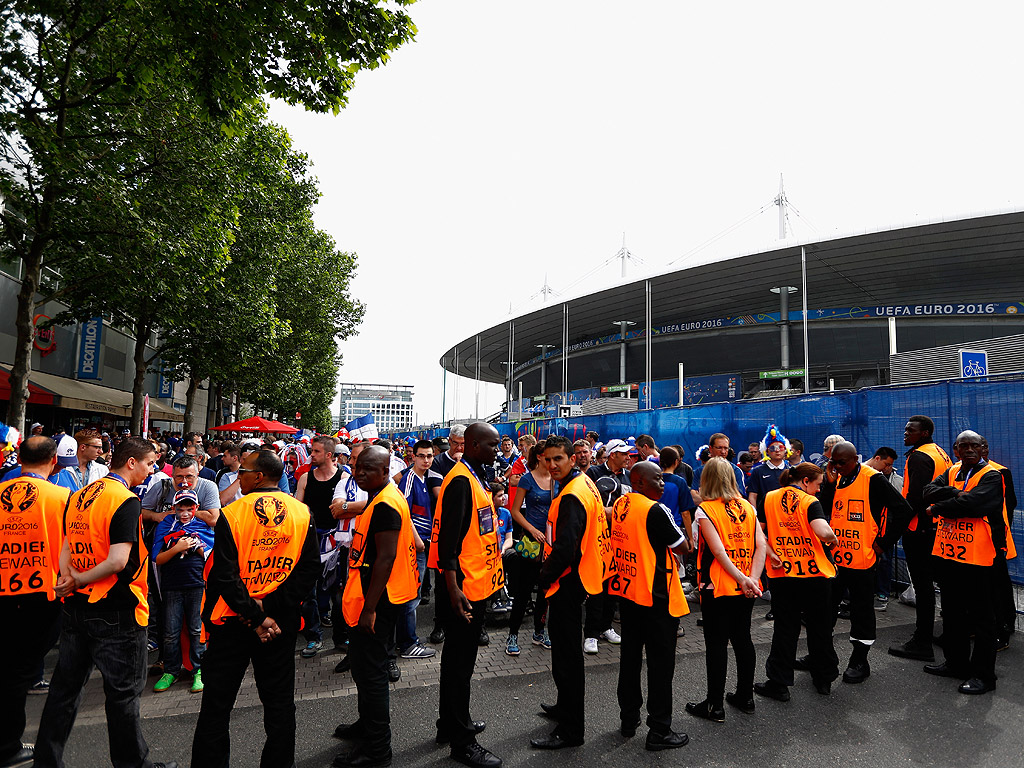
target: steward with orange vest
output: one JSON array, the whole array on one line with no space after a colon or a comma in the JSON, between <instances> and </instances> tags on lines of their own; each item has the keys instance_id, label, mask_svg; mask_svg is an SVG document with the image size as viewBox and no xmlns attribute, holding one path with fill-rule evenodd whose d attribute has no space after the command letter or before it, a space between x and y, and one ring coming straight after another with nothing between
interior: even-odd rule
<instances>
[{"instance_id":1,"label":"steward with orange vest","mask_svg":"<svg viewBox=\"0 0 1024 768\"><path fill-rule=\"evenodd\" d=\"M61 605L55 598L54 588L57 579L62 539L62 518L70 491L46 480L56 465L56 443L48 437L37 436L26 439L20 449L21 472L19 476L0 485L0 622L15 631L0 632L0 656L6 660L5 673L0 679L0 764L13 764L17 756L31 759L31 749L20 742L26 725L25 707L28 688L36 683L43 658L56 642L58 629L57 622Z\"/></svg>"},{"instance_id":2,"label":"steward with orange vest","mask_svg":"<svg viewBox=\"0 0 1024 768\"><path fill-rule=\"evenodd\" d=\"M931 554L934 545L936 525L923 497L923 489L949 468L953 463L944 450L933 441L935 426L931 418L924 416L911 416L905 426L903 443L911 449L907 451L902 494L911 507L914 515L903 536L903 548L915 595L916 626L911 639L906 643L890 646L889 653L898 657L924 661L934 661L932 641L935 621L935 600L934 583L937 578L934 561Z\"/></svg>"},{"instance_id":3,"label":"steward with orange vest","mask_svg":"<svg viewBox=\"0 0 1024 768\"><path fill-rule=\"evenodd\" d=\"M724 700L744 711L752 711L756 655L750 632L751 617L755 597L762 595L759 583L767 552L767 543L758 523L756 507L740 497L731 464L723 458L713 456L705 465L702 472L702 501L696 513L699 529L698 566L701 609L706 650L707 696L703 702L687 704L687 711L692 715L719 722L725 719ZM735 693L725 694L728 659L728 647L731 642L736 659L737 681Z\"/></svg>"},{"instance_id":4,"label":"steward with orange vest","mask_svg":"<svg viewBox=\"0 0 1024 768\"><path fill-rule=\"evenodd\" d=\"M1008 552L998 551L995 564L996 598L997 652L1009 648L1010 636L1015 630L1017 612L1014 588L1008 570L1007 559L1013 559L1016 553L1014 547L1014 555L1008 557ZM1003 477L1006 520L1008 528L1012 531L1013 514L1017 504L1014 482L1010 469L993 461L988 462L999 471ZM983 449L984 458L988 461L988 446L986 440ZM1008 547L1013 544L1012 534L1008 539Z\"/></svg>"},{"instance_id":5,"label":"steward with orange vest","mask_svg":"<svg viewBox=\"0 0 1024 768\"><path fill-rule=\"evenodd\" d=\"M143 438L126 438L112 454L110 473L70 495L64 517L64 539L60 559L60 575L55 586L55 596L64 599L59 656L41 718L35 751L35 766L53 768L63 764L64 746L72 728L86 677L81 672L95 665L103 676L111 762L116 765L154 766L141 730L139 701L146 678L148 606L148 552L142 544L141 501L129 488L142 484L150 475L158 456L153 443Z\"/></svg>"},{"instance_id":6,"label":"steward with orange vest","mask_svg":"<svg viewBox=\"0 0 1024 768\"><path fill-rule=\"evenodd\" d=\"M659 502L665 487L661 466L648 461L639 461L632 467L629 477L633 491L620 497L614 502L611 529L612 559L608 593L620 596L621 631L620 662L617 690L621 727L624 734L632 735L639 724L642 703L641 670L646 654L648 691L647 706L647 749L658 750L685 746L687 735L672 731L672 692L679 618L689 612L679 579L676 556L682 558L692 550L686 536L676 525L669 509Z\"/></svg>"},{"instance_id":7,"label":"steward with orange vest","mask_svg":"<svg viewBox=\"0 0 1024 768\"><path fill-rule=\"evenodd\" d=\"M1008 558L1015 554L1008 533L1004 475L983 456L984 438L971 430L958 435L954 449L960 461L925 487L923 496L938 524L933 552L939 562L937 568L943 603L942 619L944 663L925 666L925 672L964 680L957 690L966 694L982 694L995 689L996 626L995 607L996 577L995 560L1000 551ZM972 653L971 634L974 638Z\"/></svg>"},{"instance_id":8,"label":"steward with orange vest","mask_svg":"<svg viewBox=\"0 0 1024 768\"><path fill-rule=\"evenodd\" d=\"M243 497L223 508L216 524L213 554L209 558L203 617L208 643L203 660L204 694L194 736L191 764L197 768L218 768L229 763L229 718L241 683L250 662L265 710L264 722L267 736L262 755L261 765L293 765L295 748L294 649L300 625L300 608L322 571L315 528L307 505L278 490L284 464L272 450L257 450L244 457L238 474Z\"/></svg>"},{"instance_id":9,"label":"steward with orange vest","mask_svg":"<svg viewBox=\"0 0 1024 768\"><path fill-rule=\"evenodd\" d=\"M828 517L815 495L820 491L824 473L821 468L807 461L786 469L780 479L782 487L768 493L765 499L764 522L769 558L766 570L771 579L772 605L774 620L771 649L765 666L768 681L754 685L754 693L781 701L790 700L789 686L793 684L793 671L797 667L796 652L802 621L806 622L808 655L800 660L799 667L810 671L815 688L822 696L830 693L831 684L838 676L838 660L832 640L833 616L831 586L837 571L825 545L834 546L839 542L828 522Z\"/></svg>"},{"instance_id":10,"label":"steward with orange vest","mask_svg":"<svg viewBox=\"0 0 1024 768\"><path fill-rule=\"evenodd\" d=\"M504 583L497 514L486 478L485 467L494 464L500 438L495 427L483 422L476 422L465 428L463 457L445 475L436 506L427 566L440 571L435 593L444 631L444 643L441 657L437 743L451 743L451 757L460 762L484 766L500 766L501 760L476 742L476 735L483 730L483 723L469 718L470 687L486 613L486 602Z\"/></svg>"},{"instance_id":11,"label":"steward with orange vest","mask_svg":"<svg viewBox=\"0 0 1024 768\"><path fill-rule=\"evenodd\" d=\"M902 534L912 515L912 508L883 474L859 462L856 447L846 440L833 447L831 458L826 467L826 482L818 495L823 507L830 511L830 524L839 541L831 552L838 572L832 586L833 628L844 593L849 593L852 654L843 678L844 683L858 684L871 675L867 655L877 636L874 603L876 579L875 566L878 554L891 548Z\"/></svg>"},{"instance_id":12,"label":"steward with orange vest","mask_svg":"<svg viewBox=\"0 0 1024 768\"><path fill-rule=\"evenodd\" d=\"M383 446L371 446L360 452L354 471L354 479L369 496L368 504L357 520L350 549L349 574L342 600L344 621L354 630L350 632L349 660L358 692L358 718L356 722L338 726L336 736L361 739L360 754L366 765L390 764L392 757L388 668L390 647L394 640L396 623L406 604L418 594L419 578L410 511L404 495L390 479L390 453ZM345 755L339 755L336 764L348 764Z\"/></svg>"},{"instance_id":13,"label":"steward with orange vest","mask_svg":"<svg viewBox=\"0 0 1024 768\"><path fill-rule=\"evenodd\" d=\"M558 724L549 738L530 740L533 747L540 749L555 749L582 744L584 735L584 678L582 605L587 596L601 593L610 568L611 554L608 525L601 496L593 480L576 469L572 442L563 436L553 436L546 441L542 459L558 487L549 510L544 560L538 576L538 590L549 598L548 630L551 641L551 666L558 697L553 707Z\"/></svg>"}]
</instances>

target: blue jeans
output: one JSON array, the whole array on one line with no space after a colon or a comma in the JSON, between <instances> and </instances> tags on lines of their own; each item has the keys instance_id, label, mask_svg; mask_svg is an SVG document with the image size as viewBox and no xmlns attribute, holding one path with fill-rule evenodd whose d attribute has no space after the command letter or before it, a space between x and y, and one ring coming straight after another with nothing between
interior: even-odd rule
<instances>
[{"instance_id":1,"label":"blue jeans","mask_svg":"<svg viewBox=\"0 0 1024 768\"><path fill-rule=\"evenodd\" d=\"M35 749L35 765L39 768L61 768L65 746L76 716L84 686L94 666L102 673L111 764L116 768L152 768L148 746L142 734L140 719L140 698L146 678L147 652L147 628L137 624L132 609L106 609L80 603L77 597L65 604L60 638L58 659L41 719Z\"/></svg>"},{"instance_id":2,"label":"blue jeans","mask_svg":"<svg viewBox=\"0 0 1024 768\"><path fill-rule=\"evenodd\" d=\"M182 654L180 644L180 638L183 627L187 628L190 637L189 657L193 672L198 671L206 646L201 641L201 606L203 595L203 586L183 589L166 589L163 593L165 635L163 641L164 673L179 675L182 668Z\"/></svg>"},{"instance_id":3,"label":"blue jeans","mask_svg":"<svg viewBox=\"0 0 1024 768\"><path fill-rule=\"evenodd\" d=\"M400 614L396 625L397 641L397 646L400 651L404 651L420 642L416 632L416 611L421 599L419 595L399 608ZM417 552L417 563L421 579L426 570L427 552L425 547L423 552Z\"/></svg>"}]
</instances>

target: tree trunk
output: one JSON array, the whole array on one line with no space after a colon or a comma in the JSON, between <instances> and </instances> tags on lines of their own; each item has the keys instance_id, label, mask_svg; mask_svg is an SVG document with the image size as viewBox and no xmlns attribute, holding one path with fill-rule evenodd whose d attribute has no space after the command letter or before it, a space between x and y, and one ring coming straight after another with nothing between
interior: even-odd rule
<instances>
[{"instance_id":1,"label":"tree trunk","mask_svg":"<svg viewBox=\"0 0 1024 768\"><path fill-rule=\"evenodd\" d=\"M223 392L224 386L223 382L217 382L215 389L215 406L216 410L214 420L214 426L221 426L225 423L223 416Z\"/></svg>"},{"instance_id":2,"label":"tree trunk","mask_svg":"<svg viewBox=\"0 0 1024 768\"><path fill-rule=\"evenodd\" d=\"M15 356L9 380L11 393L6 418L6 423L24 433L31 367L34 331L32 321L36 305L35 298L38 287L40 268L40 259L31 255L35 250L35 241L29 257L24 260L24 273L17 300Z\"/></svg>"},{"instance_id":3,"label":"tree trunk","mask_svg":"<svg viewBox=\"0 0 1024 768\"><path fill-rule=\"evenodd\" d=\"M201 431L205 433L205 422L202 430L196 430L195 407L195 397L199 387L200 381L195 375L190 374L186 391L186 401L184 417L184 432L197 431Z\"/></svg>"},{"instance_id":4,"label":"tree trunk","mask_svg":"<svg viewBox=\"0 0 1024 768\"><path fill-rule=\"evenodd\" d=\"M131 423L130 428L133 435L142 435L142 420L144 407L145 383L145 378L148 367L146 357L146 344L150 334L152 321L148 318L137 322L135 348L133 357L135 374L133 382Z\"/></svg>"}]
</instances>

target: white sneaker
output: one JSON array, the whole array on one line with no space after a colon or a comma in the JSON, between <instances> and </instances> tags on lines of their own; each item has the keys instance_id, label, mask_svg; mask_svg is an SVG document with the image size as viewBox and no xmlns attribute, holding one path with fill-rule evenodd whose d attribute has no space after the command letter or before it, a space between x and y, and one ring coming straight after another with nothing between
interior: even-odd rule
<instances>
[{"instance_id":1,"label":"white sneaker","mask_svg":"<svg viewBox=\"0 0 1024 768\"><path fill-rule=\"evenodd\" d=\"M611 644L617 645L621 643L621 637L614 629L610 628L601 633L600 637Z\"/></svg>"},{"instance_id":2,"label":"white sneaker","mask_svg":"<svg viewBox=\"0 0 1024 768\"><path fill-rule=\"evenodd\" d=\"M586 638L584 641L583 648L585 653L593 655L598 653L598 638Z\"/></svg>"}]
</instances>

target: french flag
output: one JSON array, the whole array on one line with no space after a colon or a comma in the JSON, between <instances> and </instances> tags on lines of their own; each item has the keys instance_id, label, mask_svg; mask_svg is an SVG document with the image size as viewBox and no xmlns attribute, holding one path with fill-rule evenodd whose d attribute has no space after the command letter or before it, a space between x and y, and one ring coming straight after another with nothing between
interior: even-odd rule
<instances>
[{"instance_id":1,"label":"french flag","mask_svg":"<svg viewBox=\"0 0 1024 768\"><path fill-rule=\"evenodd\" d=\"M370 440L377 439L379 435L375 423L374 418L372 414L367 414L348 423L345 427L352 439L365 440Z\"/></svg>"}]
</instances>

